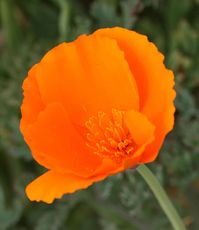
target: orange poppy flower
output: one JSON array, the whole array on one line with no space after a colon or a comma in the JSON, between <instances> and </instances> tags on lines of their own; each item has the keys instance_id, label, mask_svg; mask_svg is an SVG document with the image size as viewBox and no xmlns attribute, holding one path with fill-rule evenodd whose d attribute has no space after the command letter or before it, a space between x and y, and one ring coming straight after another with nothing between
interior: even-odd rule
<instances>
[{"instance_id":1,"label":"orange poppy flower","mask_svg":"<svg viewBox=\"0 0 199 230\"><path fill-rule=\"evenodd\" d=\"M173 102L175 95L173 73L163 65L163 56L157 49L154 44L148 41L146 36L121 28L108 28L98 30L90 35L82 35L72 42L68 43L62 43L48 52L39 63L33 66L23 84L24 96L22 108L21 130L35 160L49 170L27 186L26 192L30 200L43 201L49 203L67 193L72 193L80 189L86 188L95 182L102 180L108 176L136 166L140 164L153 161L156 157L166 135L173 128L174 114L174 107Z\"/></svg>"}]
</instances>

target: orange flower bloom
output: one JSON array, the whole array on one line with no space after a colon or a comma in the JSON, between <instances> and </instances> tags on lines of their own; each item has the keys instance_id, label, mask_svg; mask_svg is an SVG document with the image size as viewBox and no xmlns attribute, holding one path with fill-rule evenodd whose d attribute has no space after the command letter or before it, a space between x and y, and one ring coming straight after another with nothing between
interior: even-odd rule
<instances>
[{"instance_id":1,"label":"orange flower bloom","mask_svg":"<svg viewBox=\"0 0 199 230\"><path fill-rule=\"evenodd\" d=\"M70 43L63 43L49 51L39 63L33 66L23 84L24 96L22 108L21 130L35 160L49 170L27 186L26 192L30 200L43 201L49 203L67 193L72 193L79 189L86 188L95 182L102 180L108 176L143 163L151 162L155 159L166 135L173 128L174 114L174 107L173 102L175 95L173 88L174 82L172 71L166 69L163 63L163 55L159 53L154 44L148 41L146 36L121 28L109 28L98 30L90 35L83 35Z\"/></svg>"}]
</instances>

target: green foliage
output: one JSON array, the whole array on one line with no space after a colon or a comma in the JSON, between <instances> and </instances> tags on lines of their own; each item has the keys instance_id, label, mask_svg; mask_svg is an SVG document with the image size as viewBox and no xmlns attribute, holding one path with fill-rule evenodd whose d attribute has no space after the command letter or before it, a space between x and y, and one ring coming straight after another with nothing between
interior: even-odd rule
<instances>
[{"instance_id":1,"label":"green foliage","mask_svg":"<svg viewBox=\"0 0 199 230\"><path fill-rule=\"evenodd\" d=\"M20 218L22 213L23 207L18 197L15 197L15 199L13 202L12 206L7 206L5 202L4 197L2 190L1 188L0 190L0 225L0 229L2 230L7 229L11 226L15 225Z\"/></svg>"},{"instance_id":2,"label":"green foliage","mask_svg":"<svg viewBox=\"0 0 199 230\"><path fill-rule=\"evenodd\" d=\"M198 218L199 208L199 112L198 104L199 98L199 0L120 0L75 0L23 0L9 1L10 5L2 12L6 0L0 0L1 23L0 40L0 187L0 230L57 230L72 229L137 230L166 230L171 229L170 225L152 194L145 183L135 170L130 170L124 173L111 177L100 183L94 185L88 189L63 198L50 206L42 203L30 203L24 193L24 189L28 182L42 173L43 169L34 162L28 149L19 131L20 107L22 96L21 84L31 66L38 61L47 50L64 40L70 41L82 33L89 33L100 27L115 26L123 26L147 35L149 39L156 43L161 51L165 54L165 62L175 73L177 95L176 100L176 121L174 131L168 135L167 139L156 162L150 166L166 189L179 211L189 229L194 230L199 229L199 222ZM15 22L10 18L16 18Z\"/></svg>"}]
</instances>

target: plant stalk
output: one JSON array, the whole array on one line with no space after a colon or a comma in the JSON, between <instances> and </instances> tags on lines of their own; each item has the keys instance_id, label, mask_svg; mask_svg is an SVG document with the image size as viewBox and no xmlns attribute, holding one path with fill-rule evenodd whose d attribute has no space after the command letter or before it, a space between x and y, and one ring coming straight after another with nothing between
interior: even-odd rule
<instances>
[{"instance_id":1,"label":"plant stalk","mask_svg":"<svg viewBox=\"0 0 199 230\"><path fill-rule=\"evenodd\" d=\"M14 9L14 5L12 0L0 0L0 14L2 22L3 32L5 36L6 42L10 52L12 53L16 51L18 47L19 41L19 28L16 21Z\"/></svg>"},{"instance_id":2,"label":"plant stalk","mask_svg":"<svg viewBox=\"0 0 199 230\"><path fill-rule=\"evenodd\" d=\"M147 166L143 164L138 167L137 170L139 173L144 179L146 183L147 183L154 194L163 210L168 218L174 229L175 230L186 230L186 228L183 222L172 203L171 202L168 196L163 188L152 172Z\"/></svg>"}]
</instances>

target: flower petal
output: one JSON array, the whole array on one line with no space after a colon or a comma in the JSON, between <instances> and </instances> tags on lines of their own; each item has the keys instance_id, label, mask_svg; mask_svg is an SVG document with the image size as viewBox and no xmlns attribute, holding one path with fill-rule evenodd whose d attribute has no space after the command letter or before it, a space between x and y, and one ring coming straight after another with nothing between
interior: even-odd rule
<instances>
[{"instance_id":1,"label":"flower petal","mask_svg":"<svg viewBox=\"0 0 199 230\"><path fill-rule=\"evenodd\" d=\"M145 149L154 139L155 126L151 123L145 115L139 112L132 110L131 111L127 111L124 116L124 122L127 127L128 128L132 138L137 145L137 148L134 154L130 157L126 159L124 163L126 169L127 168L133 167L140 163L141 158L142 160L142 155Z\"/></svg>"},{"instance_id":2,"label":"flower petal","mask_svg":"<svg viewBox=\"0 0 199 230\"><path fill-rule=\"evenodd\" d=\"M95 32L98 35L108 37L116 40L120 48L124 51L125 57L134 76L137 84L140 100L140 111L146 115L152 123L156 126L155 135L155 139L151 144L147 146L146 150L143 156L143 162L149 162L153 160L157 155L160 147L164 139L166 134L172 129L174 121L174 108L173 101L175 97L175 91L173 90L174 80L173 73L164 66L163 61L164 57L157 49L154 44L148 41L146 36L136 33L136 32L121 28L112 28L108 29L101 29Z\"/></svg>"},{"instance_id":3,"label":"flower petal","mask_svg":"<svg viewBox=\"0 0 199 230\"><path fill-rule=\"evenodd\" d=\"M38 162L48 168L56 170L63 172L68 172L79 175L83 177L86 177L92 174L101 163L101 159L96 155L92 153L85 143L85 140L80 136L75 127L68 118L67 114L64 109L62 105L58 103L54 103L47 106L44 111L40 113L36 121L32 124L23 129L23 133L27 138L28 143L31 148L33 155Z\"/></svg>"},{"instance_id":4,"label":"flower petal","mask_svg":"<svg viewBox=\"0 0 199 230\"><path fill-rule=\"evenodd\" d=\"M142 145L154 138L154 132L155 128L153 124L149 121L147 117L143 114L134 110L129 110L131 111L127 111L124 115L124 122L125 124L128 128L130 132L131 136L137 145Z\"/></svg>"},{"instance_id":5,"label":"flower petal","mask_svg":"<svg viewBox=\"0 0 199 230\"><path fill-rule=\"evenodd\" d=\"M103 176L96 178L83 178L70 174L63 174L56 172L50 170L39 177L30 183L26 188L26 193L28 197L31 201L42 201L48 203L52 203L56 198L60 198L65 194L73 193L77 190L84 189L86 188L95 182L104 179L104 176Z\"/></svg>"},{"instance_id":6,"label":"flower petal","mask_svg":"<svg viewBox=\"0 0 199 230\"><path fill-rule=\"evenodd\" d=\"M123 53L119 48L115 40L92 35L88 36L84 35L71 43L64 43L49 51L38 65L36 76L42 98L45 104L48 104L57 101L61 102L64 106L70 117L74 122L82 125L90 116L95 114L100 111L110 112L112 108L121 109L119 110L139 109L139 100L137 88L134 78L124 57Z\"/></svg>"},{"instance_id":7,"label":"flower petal","mask_svg":"<svg viewBox=\"0 0 199 230\"><path fill-rule=\"evenodd\" d=\"M23 102L21 107L21 111L23 116L21 120L21 124L20 125L23 130L23 128L22 127L27 125L28 124L33 123L36 119L39 113L44 109L44 105L41 98L37 82L35 76L35 72L37 68L37 65L34 65L29 73L29 76L25 79L23 83L24 97Z\"/></svg>"}]
</instances>

